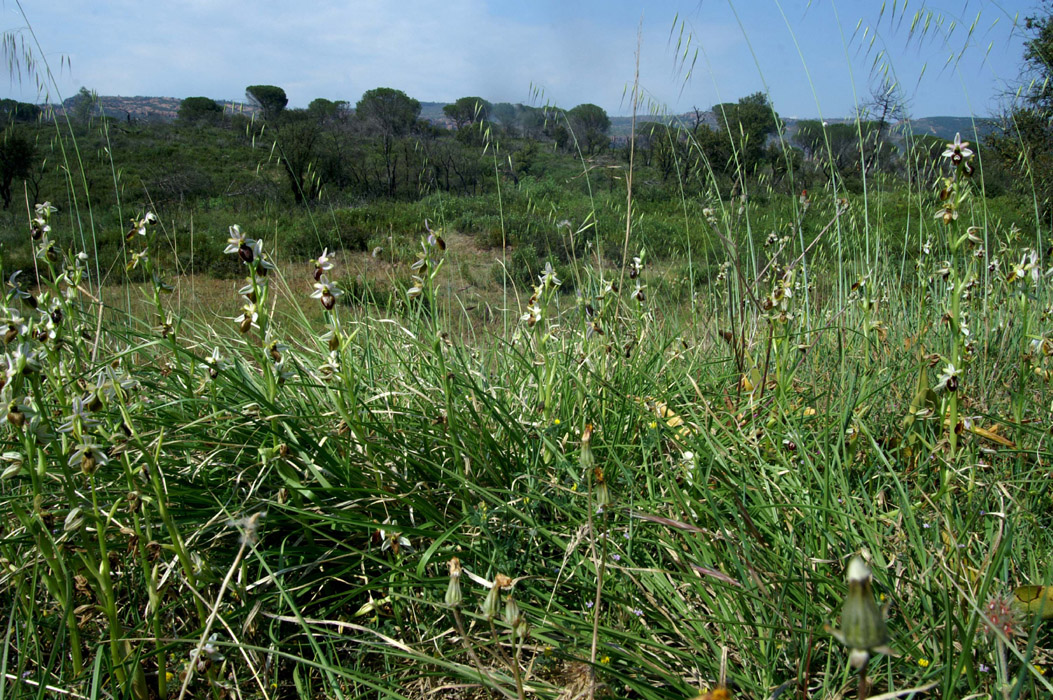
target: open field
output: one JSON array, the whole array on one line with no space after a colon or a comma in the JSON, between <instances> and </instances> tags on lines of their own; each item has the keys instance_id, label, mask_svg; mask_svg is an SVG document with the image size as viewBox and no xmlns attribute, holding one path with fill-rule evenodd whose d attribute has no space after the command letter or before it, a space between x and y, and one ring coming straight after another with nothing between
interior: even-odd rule
<instances>
[{"instance_id":1,"label":"open field","mask_svg":"<svg viewBox=\"0 0 1053 700\"><path fill-rule=\"evenodd\" d=\"M910 259L824 259L815 252L862 233L852 208L811 202L798 220L823 212L813 237L777 236L752 255L729 250L714 279L691 290L641 261L601 269L593 257L540 275L533 292L498 283L486 272L498 257L463 235L421 236L416 266L362 253L321 261L324 275L388 294L335 297L331 312L312 297L314 265L283 264L263 275L268 246L232 234L244 281L179 276L170 293L145 255L147 283L102 288L109 311L99 315L85 260L40 257L40 287L16 280L7 304L4 596L10 612L3 667L24 691L48 683L77 691L250 695L393 695L573 697L569 687L626 697L680 697L723 682L743 697L806 691L824 697L856 686L845 652L822 627L838 621L847 557L865 551L887 612L892 651L869 664L875 692L933 684L947 697L1013 682L1035 697L1047 693L1048 631L1020 609L1006 635L984 621L988 601L1012 600L1019 585L1050 583L1048 284L1027 253L1031 235L983 226L984 209L963 178L958 219L921 226L931 241ZM163 226L143 221L144 236L129 238L129 254L151 249ZM737 211L692 223L723 239ZM461 601L447 593L453 558L459 560ZM492 597L485 587L503 575L515 582ZM41 209L37 229L60 220Z\"/></svg>"},{"instance_id":2,"label":"open field","mask_svg":"<svg viewBox=\"0 0 1053 700\"><path fill-rule=\"evenodd\" d=\"M505 104L507 120L453 119L455 132L420 122L421 103L396 135L364 120L370 97L417 102L384 88L367 92L352 115L344 102L263 118L219 114L198 97L203 113L168 124L135 124L76 109L12 123L7 135L41 157L1 215L0 546L0 698L544 698L548 699L1039 698L1053 697L1053 287L1053 236L1040 165L1005 135L923 139L882 119L796 120L792 143L764 92L719 105L716 128L648 122L615 144L579 109L562 111Z\"/></svg>"}]
</instances>

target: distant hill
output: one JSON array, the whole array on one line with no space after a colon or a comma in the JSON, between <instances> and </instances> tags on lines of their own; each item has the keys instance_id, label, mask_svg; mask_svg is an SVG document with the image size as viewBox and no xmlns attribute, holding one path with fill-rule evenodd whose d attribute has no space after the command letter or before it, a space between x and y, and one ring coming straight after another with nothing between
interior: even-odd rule
<instances>
[{"instance_id":1,"label":"distant hill","mask_svg":"<svg viewBox=\"0 0 1053 700\"><path fill-rule=\"evenodd\" d=\"M102 114L112 118L136 121L152 121L169 122L175 120L182 98L138 96L108 96L98 95L98 107ZM250 104L229 100L217 100L228 113L235 112L250 115L255 112L255 107ZM73 108L80 96L73 96L63 101L61 105L55 106L55 112L60 115Z\"/></svg>"},{"instance_id":2,"label":"distant hill","mask_svg":"<svg viewBox=\"0 0 1053 700\"><path fill-rule=\"evenodd\" d=\"M454 126L453 122L443 113L443 108L450 103L436 102L421 102L421 109L420 118L431 123L449 128Z\"/></svg>"},{"instance_id":3,"label":"distant hill","mask_svg":"<svg viewBox=\"0 0 1053 700\"><path fill-rule=\"evenodd\" d=\"M100 109L109 117L142 121L173 121L177 116L181 98L134 96L98 96ZM952 141L956 133L961 133L965 139L974 139L977 133L982 137L992 132L997 125L993 119L949 116L937 116L912 119L899 125L907 125L914 134L928 134ZM450 129L453 125L443 112L444 102L421 102L421 119ZM690 125L695 124L695 116L692 112L675 115L637 115L637 123L652 122L675 123ZM611 118L611 138L616 142L626 142L631 132L632 117L615 116ZM217 100L227 111L251 115L256 111L253 105L233 100ZM799 119L784 118L787 138L792 139ZM703 123L714 126L718 123L715 114L707 111L699 115ZM78 97L74 96L64 101L62 105L56 106L56 112L61 113L70 108ZM828 118L829 123L848 121L840 118Z\"/></svg>"},{"instance_id":4,"label":"distant hill","mask_svg":"<svg viewBox=\"0 0 1053 700\"><path fill-rule=\"evenodd\" d=\"M909 124L913 134L930 134L949 141L954 139L956 133L960 133L965 140L973 140L978 134L981 139L997 129L997 123L994 119L980 118L936 116L909 120Z\"/></svg>"},{"instance_id":5,"label":"distant hill","mask_svg":"<svg viewBox=\"0 0 1053 700\"><path fill-rule=\"evenodd\" d=\"M110 96L98 95L99 111L111 118L150 121L170 122L176 119L183 98L138 96ZM452 123L443 112L443 107L449 103L437 102L421 102L421 118L435 124L452 127ZM234 100L226 100L216 99L217 103L222 104L227 113L239 113L251 116L257 111L254 105ZM63 101L61 105L53 105L56 114L62 114L73 109L79 96L73 96Z\"/></svg>"},{"instance_id":6,"label":"distant hill","mask_svg":"<svg viewBox=\"0 0 1053 700\"><path fill-rule=\"evenodd\" d=\"M926 134L950 141L959 133L967 140L976 138L977 134L982 138L998 128L995 120L987 118L937 116L912 119L901 122L895 126L908 128L915 135ZM637 116L637 123L652 122L659 122L692 126L695 122L695 115L691 113L674 115L658 116L648 114ZM616 141L625 141L631 132L631 117L611 117L611 138ZM791 142L796 132L798 123L805 120L784 117L785 135ZM702 123L715 127L718 122L715 114L708 111L700 115ZM844 118L827 118L828 123L843 123L851 120Z\"/></svg>"}]
</instances>

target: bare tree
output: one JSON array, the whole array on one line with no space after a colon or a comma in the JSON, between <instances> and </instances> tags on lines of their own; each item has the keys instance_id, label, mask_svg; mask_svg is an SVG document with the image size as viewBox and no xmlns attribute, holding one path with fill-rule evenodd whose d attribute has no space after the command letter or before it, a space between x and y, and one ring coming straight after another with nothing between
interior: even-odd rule
<instances>
[{"instance_id":1,"label":"bare tree","mask_svg":"<svg viewBox=\"0 0 1053 700\"><path fill-rule=\"evenodd\" d=\"M874 122L875 129L872 133L875 140L871 152L864 165L864 172L868 173L875 163L880 152L886 133L891 125L908 118L908 104L898 83L886 77L880 84L872 88L869 99L862 106L861 120L865 117L870 121Z\"/></svg>"}]
</instances>

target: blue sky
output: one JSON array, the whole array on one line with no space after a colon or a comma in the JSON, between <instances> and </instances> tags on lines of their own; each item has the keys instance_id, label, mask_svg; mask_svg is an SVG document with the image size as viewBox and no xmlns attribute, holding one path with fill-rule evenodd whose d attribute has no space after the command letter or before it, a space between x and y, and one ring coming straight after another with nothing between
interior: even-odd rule
<instances>
[{"instance_id":1,"label":"blue sky","mask_svg":"<svg viewBox=\"0 0 1053 700\"><path fill-rule=\"evenodd\" d=\"M43 96L32 78L0 81L0 95L31 101L72 96L82 85L103 94L242 99L247 84L276 84L287 90L291 106L305 106L314 97L355 101L368 89L393 86L422 101L451 101L464 95L480 95L488 100L571 106L589 101L613 114L629 114L627 91L633 80L638 36L643 110L682 112L766 90L781 115L794 117L845 117L888 75L898 83L913 116L988 114L996 112L1019 75L1024 38L1023 19L1038 7L1037 1L769 0L513 0L306 0L297 4L281 0L47 0L0 0L0 29L31 42L30 25L56 78Z\"/></svg>"}]
</instances>

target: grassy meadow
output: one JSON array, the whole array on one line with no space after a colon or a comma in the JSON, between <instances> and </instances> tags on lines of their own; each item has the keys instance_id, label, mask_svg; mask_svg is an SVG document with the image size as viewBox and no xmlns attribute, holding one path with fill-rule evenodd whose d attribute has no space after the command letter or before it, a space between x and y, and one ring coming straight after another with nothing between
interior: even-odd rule
<instances>
[{"instance_id":1,"label":"grassy meadow","mask_svg":"<svg viewBox=\"0 0 1053 700\"><path fill-rule=\"evenodd\" d=\"M665 171L633 145L569 157L493 133L470 145L484 175L466 192L432 189L404 198L334 196L292 205L268 138L244 123L207 132L122 129L103 119L84 126L57 119L38 125L49 154L32 199L27 186L0 222L4 277L0 486L0 698L603 698L1044 698L1053 695L1053 497L1050 460L1053 342L1049 219L984 161L984 144L943 141L894 173L860 161L854 173L813 170L738 173L707 160L689 132L677 135L696 167ZM196 164L206 159L229 195L190 197Z\"/></svg>"}]
</instances>

